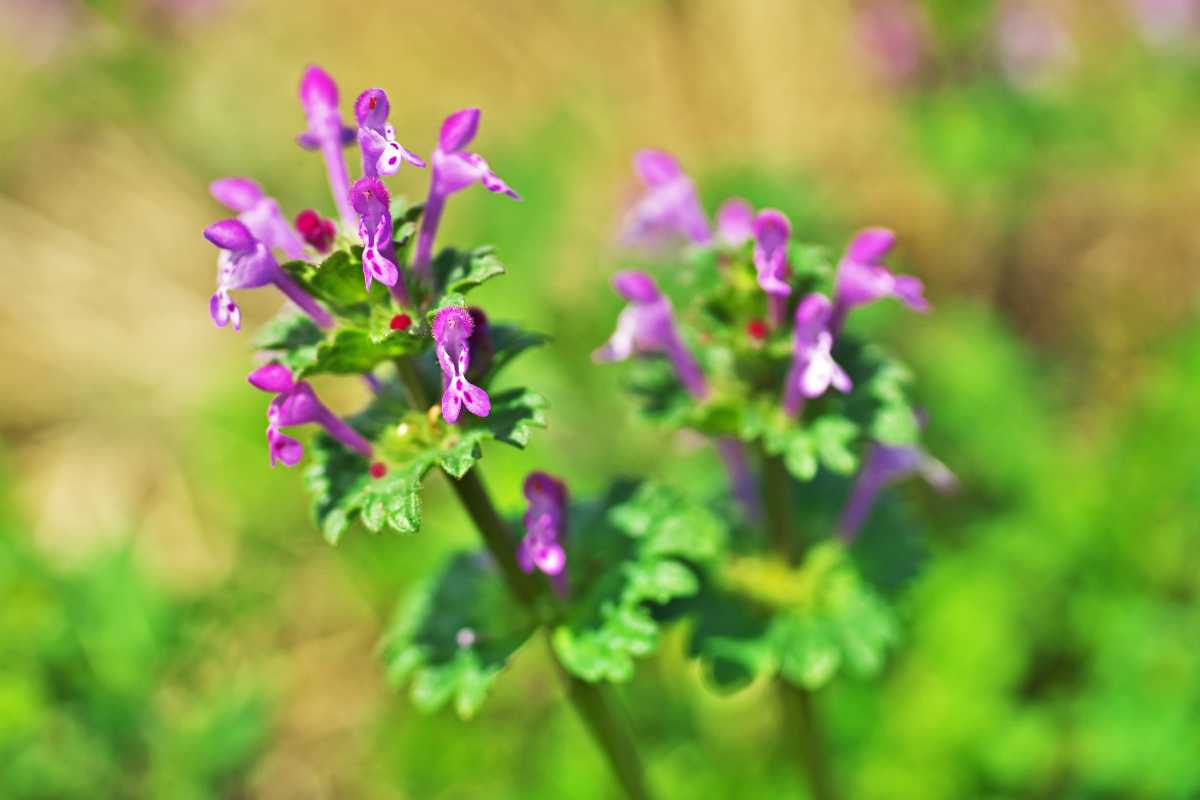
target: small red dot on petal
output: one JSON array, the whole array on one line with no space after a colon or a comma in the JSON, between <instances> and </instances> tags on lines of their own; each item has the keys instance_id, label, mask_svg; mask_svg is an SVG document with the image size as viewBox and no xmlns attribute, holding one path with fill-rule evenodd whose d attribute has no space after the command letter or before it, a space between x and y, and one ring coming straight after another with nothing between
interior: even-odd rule
<instances>
[{"instance_id":1,"label":"small red dot on petal","mask_svg":"<svg viewBox=\"0 0 1200 800\"><path fill-rule=\"evenodd\" d=\"M755 319L747 323L746 330L747 335L754 339L759 340L765 339L768 333L768 329L766 323L761 320Z\"/></svg>"},{"instance_id":2,"label":"small red dot on petal","mask_svg":"<svg viewBox=\"0 0 1200 800\"><path fill-rule=\"evenodd\" d=\"M409 315L401 313L394 316L390 322L390 327L392 330L403 331L407 330L410 326L412 321Z\"/></svg>"},{"instance_id":3,"label":"small red dot on petal","mask_svg":"<svg viewBox=\"0 0 1200 800\"><path fill-rule=\"evenodd\" d=\"M386 475L387 469L386 465L381 462L373 462L369 468L369 473L373 478L378 479L383 477Z\"/></svg>"}]
</instances>

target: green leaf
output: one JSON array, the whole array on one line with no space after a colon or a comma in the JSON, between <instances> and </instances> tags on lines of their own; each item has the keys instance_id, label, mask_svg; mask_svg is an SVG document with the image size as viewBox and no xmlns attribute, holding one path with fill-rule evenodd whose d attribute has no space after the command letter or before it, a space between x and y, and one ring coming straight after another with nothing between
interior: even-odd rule
<instances>
[{"instance_id":1,"label":"green leaf","mask_svg":"<svg viewBox=\"0 0 1200 800\"><path fill-rule=\"evenodd\" d=\"M492 323L489 327L493 350L493 357L485 372L479 379L479 383L486 385L506 366L527 350L543 345L550 341L550 337L541 333L524 330L515 324L505 323Z\"/></svg>"},{"instance_id":2,"label":"green leaf","mask_svg":"<svg viewBox=\"0 0 1200 800\"><path fill-rule=\"evenodd\" d=\"M417 328L411 328L407 331L390 331L390 335L375 341L379 334L364 328L345 325L330 333L311 353L310 362L298 365L296 369L298 378L319 374L362 374L370 371L384 362L422 352L430 346L431 340Z\"/></svg>"},{"instance_id":3,"label":"green leaf","mask_svg":"<svg viewBox=\"0 0 1200 800\"><path fill-rule=\"evenodd\" d=\"M811 549L800 568L792 568L780 562L753 558L740 558L727 562L721 574L721 586L707 588L696 608L696 620L691 651L705 661L733 658L750 676L775 669L787 680L807 689L821 688L842 671L864 678L876 675L899 635L896 620L887 603L871 589L839 542L825 542ZM764 647L771 657L763 657Z\"/></svg>"},{"instance_id":4,"label":"green leaf","mask_svg":"<svg viewBox=\"0 0 1200 800\"><path fill-rule=\"evenodd\" d=\"M487 418L472 418L475 429L480 429L486 432L486 436L518 448L523 448L529 441L535 428L546 428L545 411L548 405L544 397L537 393L523 388L513 388L493 395L491 412Z\"/></svg>"},{"instance_id":5,"label":"green leaf","mask_svg":"<svg viewBox=\"0 0 1200 800\"><path fill-rule=\"evenodd\" d=\"M422 479L435 462L426 453L419 453L402 465L391 466L382 478L373 478L368 471L369 465L366 459L349 450L326 434L319 434L312 443L313 461L306 473L307 486L313 497L314 516L326 539L335 545L349 526L358 519L373 533L388 527L405 534L418 532L421 524L420 488Z\"/></svg>"},{"instance_id":6,"label":"green leaf","mask_svg":"<svg viewBox=\"0 0 1200 800\"><path fill-rule=\"evenodd\" d=\"M822 464L837 474L850 475L857 469L858 458L851 448L858 434L858 427L851 421L843 417L831 416L824 416L817 419L812 426L812 440Z\"/></svg>"},{"instance_id":7,"label":"green leaf","mask_svg":"<svg viewBox=\"0 0 1200 800\"><path fill-rule=\"evenodd\" d=\"M576 512L572 519L572 534L568 541L568 564L573 564L571 594L565 617L552 634L552 643L563 667L587 681L626 681L634 674L634 659L652 652L658 644L659 624L651 611L675 600L695 595L701 590L696 564L717 559L724 546L727 535L723 523L710 512L664 487L646 484L631 492L627 486L616 486L599 508Z\"/></svg>"},{"instance_id":8,"label":"green leaf","mask_svg":"<svg viewBox=\"0 0 1200 800\"><path fill-rule=\"evenodd\" d=\"M434 319L443 308L452 307L466 308L466 298L462 293L452 292L442 296L435 305L426 312L426 317L427 321L431 326Z\"/></svg>"},{"instance_id":9,"label":"green leaf","mask_svg":"<svg viewBox=\"0 0 1200 800\"><path fill-rule=\"evenodd\" d=\"M348 250L342 249L336 250L318 265L303 261L290 261L281 266L310 294L339 316L347 318L364 318L367 312L367 303L390 304L390 297L386 287L376 281L373 285L369 296L364 284L361 257L361 247L353 247Z\"/></svg>"},{"instance_id":10,"label":"green leaf","mask_svg":"<svg viewBox=\"0 0 1200 800\"><path fill-rule=\"evenodd\" d=\"M494 277L504 274L505 270L491 246L483 246L467 252L449 248L440 251L434 259L432 265L432 271L439 290L446 293L465 293Z\"/></svg>"},{"instance_id":11,"label":"green leaf","mask_svg":"<svg viewBox=\"0 0 1200 800\"><path fill-rule=\"evenodd\" d=\"M326 335L306 314L286 313L266 323L257 333L254 340L255 346L261 349L272 351L279 361L295 373L299 373L316 360L318 347Z\"/></svg>"},{"instance_id":12,"label":"green leaf","mask_svg":"<svg viewBox=\"0 0 1200 800\"><path fill-rule=\"evenodd\" d=\"M464 719L473 716L484 702L492 684L515 652L536 629L527 612L512 600L492 562L481 554L461 553L453 557L439 574L416 589L402 608L382 644L383 658L389 679L396 685L408 683L414 706L428 713L452 703L457 714Z\"/></svg>"},{"instance_id":13,"label":"green leaf","mask_svg":"<svg viewBox=\"0 0 1200 800\"><path fill-rule=\"evenodd\" d=\"M798 480L804 482L811 480L815 477L818 467L816 445L813 438L808 431L798 428L793 428L787 438L785 447L783 451L784 463L789 472Z\"/></svg>"}]
</instances>

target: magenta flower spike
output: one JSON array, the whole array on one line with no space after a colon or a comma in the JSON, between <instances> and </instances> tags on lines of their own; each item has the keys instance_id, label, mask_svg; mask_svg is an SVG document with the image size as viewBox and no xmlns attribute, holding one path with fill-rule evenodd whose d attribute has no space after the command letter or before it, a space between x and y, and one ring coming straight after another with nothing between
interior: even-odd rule
<instances>
[{"instance_id":1,"label":"magenta flower spike","mask_svg":"<svg viewBox=\"0 0 1200 800\"><path fill-rule=\"evenodd\" d=\"M370 88L360 94L355 103L355 113L358 125L357 137L361 152L363 175L369 178L394 175L405 162L424 168L426 162L396 141L394 127L387 122L390 106L386 93L381 88Z\"/></svg>"},{"instance_id":2,"label":"magenta flower spike","mask_svg":"<svg viewBox=\"0 0 1200 800\"><path fill-rule=\"evenodd\" d=\"M666 152L657 150L642 150L634 156L634 169L646 190L627 212L619 239L628 246L656 249L681 239L703 246L711 243L712 236L708 221L698 199L694 183L684 172L675 158Z\"/></svg>"},{"instance_id":3,"label":"magenta flower spike","mask_svg":"<svg viewBox=\"0 0 1200 800\"><path fill-rule=\"evenodd\" d=\"M795 314L793 361L786 379L784 394L784 410L793 418L799 415L805 400L822 396L831 386L844 394L852 389L851 379L833 359L832 350L834 338L828 327L832 312L832 303L821 293L808 294L798 305Z\"/></svg>"},{"instance_id":4,"label":"magenta flower spike","mask_svg":"<svg viewBox=\"0 0 1200 800\"><path fill-rule=\"evenodd\" d=\"M353 230L356 219L349 197L350 183L342 151L344 147L354 143L356 139L355 129L343 125L338 107L338 88L332 78L318 66L312 65L305 70L300 83L299 94L307 119L307 129L297 137L297 142L305 149L320 151L325 162L332 194L345 231Z\"/></svg>"},{"instance_id":5,"label":"magenta flower spike","mask_svg":"<svg viewBox=\"0 0 1200 800\"><path fill-rule=\"evenodd\" d=\"M486 161L480 155L465 150L477 134L480 117L479 108L469 108L454 113L445 120L440 131L439 142L431 157L432 169L430 189L424 208L413 266L413 270L418 280L428 281L434 242L447 197L479 182L490 192L503 194L518 201L520 196L491 170Z\"/></svg>"},{"instance_id":6,"label":"magenta flower spike","mask_svg":"<svg viewBox=\"0 0 1200 800\"><path fill-rule=\"evenodd\" d=\"M838 523L838 534L845 542L853 542L869 515L880 491L888 485L913 475L920 475L936 490L943 494L950 494L956 491L959 485L957 478L944 464L919 447L889 446L876 443L872 446Z\"/></svg>"},{"instance_id":7,"label":"magenta flower spike","mask_svg":"<svg viewBox=\"0 0 1200 800\"><path fill-rule=\"evenodd\" d=\"M924 313L932 308L923 296L923 283L916 277L892 274L882 262L895 244L895 233L883 228L865 229L855 236L838 266L835 287L834 308L829 328L835 336L839 333L850 310L885 297L895 297L913 310Z\"/></svg>"},{"instance_id":8,"label":"magenta flower spike","mask_svg":"<svg viewBox=\"0 0 1200 800\"><path fill-rule=\"evenodd\" d=\"M739 248L754 236L754 211L749 202L740 198L731 198L722 204L717 213L717 239L725 246L731 248Z\"/></svg>"},{"instance_id":9,"label":"magenta flower spike","mask_svg":"<svg viewBox=\"0 0 1200 800\"><path fill-rule=\"evenodd\" d=\"M788 282L790 274L787 249L791 231L790 223L785 215L775 209L765 209L754 218L753 229L755 242L753 257L760 287L767 293L769 301L769 313L772 324L777 328L785 322L787 309L787 301L792 289Z\"/></svg>"},{"instance_id":10,"label":"magenta flower spike","mask_svg":"<svg viewBox=\"0 0 1200 800\"><path fill-rule=\"evenodd\" d=\"M204 230L205 238L220 249L218 264L218 287L210 301L210 315L217 327L223 327L232 322L234 330L240 330L241 312L230 294L230 290L256 288L273 284L324 329L331 327L333 322L329 314L280 267L266 245L257 239L244 223L236 219L227 219L212 224Z\"/></svg>"},{"instance_id":11,"label":"magenta flower spike","mask_svg":"<svg viewBox=\"0 0 1200 800\"><path fill-rule=\"evenodd\" d=\"M217 201L238 214L238 218L258 240L262 241L267 247L283 251L288 259L304 259L306 255L304 243L283 215L275 199L266 195L255 181L240 177L230 177L217 180L210 184L210 193Z\"/></svg>"},{"instance_id":12,"label":"magenta flower spike","mask_svg":"<svg viewBox=\"0 0 1200 800\"><path fill-rule=\"evenodd\" d=\"M273 467L280 463L290 467L298 463L304 452L300 443L280 431L283 427L317 423L332 437L348 448L369 459L374 451L369 442L320 402L309 384L303 381L296 382L290 370L282 364L271 363L257 369L248 376L248 381L259 390L275 394L268 408L267 437L270 461Z\"/></svg>"},{"instance_id":13,"label":"magenta flower spike","mask_svg":"<svg viewBox=\"0 0 1200 800\"><path fill-rule=\"evenodd\" d=\"M450 424L456 424L464 407L477 417L486 417L491 412L490 399L486 391L472 384L467 377L471 361L470 339L475 328L471 315L466 308L450 306L440 310L434 320L432 331L436 344L436 357L443 373L442 417Z\"/></svg>"},{"instance_id":14,"label":"magenta flower spike","mask_svg":"<svg viewBox=\"0 0 1200 800\"><path fill-rule=\"evenodd\" d=\"M390 212L390 197L386 188L378 178L360 178L351 188L351 198L354 210L359 216L358 233L363 246L362 263L365 286L369 291L373 280L378 280L389 287L397 301L408 306L409 300L404 281L395 262L395 254L392 233L392 220Z\"/></svg>"},{"instance_id":15,"label":"magenta flower spike","mask_svg":"<svg viewBox=\"0 0 1200 800\"><path fill-rule=\"evenodd\" d=\"M677 331L670 302L659 290L651 277L641 272L627 271L615 274L613 282L615 288L629 303L618 317L616 330L607 342L593 354L594 360L601 362L621 361L640 353L661 353L670 360L681 383L689 393L701 400L708 394L708 387L700 367L683 342Z\"/></svg>"},{"instance_id":16,"label":"magenta flower spike","mask_svg":"<svg viewBox=\"0 0 1200 800\"><path fill-rule=\"evenodd\" d=\"M519 566L525 573L532 573L536 569L551 577L555 587L561 596L566 594L566 555L563 544L567 531L567 490L564 483L541 471L536 471L529 474L524 481L523 492L527 502L527 509L523 519L526 534L518 545L516 559Z\"/></svg>"}]
</instances>

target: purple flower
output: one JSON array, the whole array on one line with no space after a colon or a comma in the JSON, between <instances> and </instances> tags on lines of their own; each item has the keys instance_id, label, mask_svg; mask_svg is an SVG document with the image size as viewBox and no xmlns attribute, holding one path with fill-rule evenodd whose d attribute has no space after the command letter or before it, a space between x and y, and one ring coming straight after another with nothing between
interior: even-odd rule
<instances>
[{"instance_id":1,"label":"purple flower","mask_svg":"<svg viewBox=\"0 0 1200 800\"><path fill-rule=\"evenodd\" d=\"M495 348L491 336L490 322L485 312L480 307L468 307L467 311L472 319L473 329L467 343L471 352L471 362L467 374L471 380L476 381L486 374L492 363L495 355Z\"/></svg>"},{"instance_id":2,"label":"purple flower","mask_svg":"<svg viewBox=\"0 0 1200 800\"><path fill-rule=\"evenodd\" d=\"M883 78L896 85L908 84L916 78L928 56L928 36L924 19L919 6L912 0L869 0L858 13L857 24L859 37L867 54L871 59L877 71Z\"/></svg>"},{"instance_id":3,"label":"purple flower","mask_svg":"<svg viewBox=\"0 0 1200 800\"><path fill-rule=\"evenodd\" d=\"M393 295L403 305L408 305L408 298L403 279L396 264L392 232L392 221L389 208L390 198L386 188L378 178L360 178L351 188L351 198L354 210L359 216L358 233L363 246L362 263L365 286L369 290L373 279L391 287Z\"/></svg>"},{"instance_id":4,"label":"purple flower","mask_svg":"<svg viewBox=\"0 0 1200 800\"><path fill-rule=\"evenodd\" d=\"M846 316L851 309L885 297L895 297L915 311L926 312L931 308L923 295L923 283L915 277L892 274L882 262L895 244L895 233L884 228L870 228L858 233L851 242L837 269L834 309L829 328L836 335L840 331Z\"/></svg>"},{"instance_id":5,"label":"purple flower","mask_svg":"<svg viewBox=\"0 0 1200 800\"><path fill-rule=\"evenodd\" d=\"M783 324L786 315L787 299L791 292L789 283L788 242L791 231L790 223L785 215L775 209L768 209L759 213L754 219L753 230L755 241L753 259L760 287L768 294L771 323L777 327Z\"/></svg>"},{"instance_id":6,"label":"purple flower","mask_svg":"<svg viewBox=\"0 0 1200 800\"><path fill-rule=\"evenodd\" d=\"M246 225L236 219L226 219L208 226L204 232L204 237L221 250L218 261L218 287L210 301L210 315L217 326L222 327L231 322L235 330L240 330L241 318L240 310L230 294L230 290L255 288L273 284L323 328L330 328L333 323L327 312L319 305L280 267L265 244L255 238Z\"/></svg>"},{"instance_id":7,"label":"purple flower","mask_svg":"<svg viewBox=\"0 0 1200 800\"><path fill-rule=\"evenodd\" d=\"M698 245L708 245L712 238L708 222L698 199L693 182L683 171L675 158L666 152L655 150L642 150L635 155L634 168L646 190L627 212L620 238L626 245L656 248L682 238Z\"/></svg>"},{"instance_id":8,"label":"purple flower","mask_svg":"<svg viewBox=\"0 0 1200 800\"><path fill-rule=\"evenodd\" d=\"M536 471L529 474L524 482L523 492L527 502L527 510L523 518L526 534L518 545L516 559L519 566L525 573L531 573L536 569L552 577L560 594L565 594L566 587L565 578L566 554L562 544L566 534L567 489L564 483L541 471Z\"/></svg>"},{"instance_id":9,"label":"purple flower","mask_svg":"<svg viewBox=\"0 0 1200 800\"><path fill-rule=\"evenodd\" d=\"M380 88L370 88L361 93L355 102L355 112L358 125L358 141L361 149L363 174L369 178L394 175L405 161L419 167L425 167L425 162L396 141L394 128L387 122L390 106L386 93Z\"/></svg>"},{"instance_id":10,"label":"purple flower","mask_svg":"<svg viewBox=\"0 0 1200 800\"><path fill-rule=\"evenodd\" d=\"M757 522L761 517L760 491L754 475L750 469L744 446L738 439L731 437L720 437L715 440L715 446L727 473L734 498L742 508L748 520Z\"/></svg>"},{"instance_id":11,"label":"purple flower","mask_svg":"<svg viewBox=\"0 0 1200 800\"><path fill-rule=\"evenodd\" d=\"M919 447L889 446L876 443L871 446L865 465L860 471L856 482L838 523L839 534L843 540L849 542L854 540L868 516L880 491L890 484L913 475L920 475L935 489L944 494L953 493L958 487L957 479L944 464Z\"/></svg>"},{"instance_id":12,"label":"purple flower","mask_svg":"<svg viewBox=\"0 0 1200 800\"><path fill-rule=\"evenodd\" d=\"M283 251L289 259L304 259L306 255L303 242L284 217L275 199L264 194L259 184L247 178L230 177L217 180L210 184L210 194L219 202L238 214L238 218L256 238L263 242L267 247Z\"/></svg>"},{"instance_id":13,"label":"purple flower","mask_svg":"<svg viewBox=\"0 0 1200 800\"><path fill-rule=\"evenodd\" d=\"M1073 49L1070 37L1058 19L1043 9L1038 8L1025 0L1004 0L995 34L995 43L1003 71L1013 84L1020 87L1029 87L1044 81L1072 57Z\"/></svg>"},{"instance_id":14,"label":"purple flower","mask_svg":"<svg viewBox=\"0 0 1200 800\"><path fill-rule=\"evenodd\" d=\"M519 195L491 170L486 161L480 155L465 150L477 134L480 117L479 108L469 108L454 113L444 121L440 132L439 143L432 155L432 171L430 188L424 209L413 267L415 273L421 281L428 279L434 241L447 197L476 183L480 183L491 192L503 194L519 201Z\"/></svg>"},{"instance_id":15,"label":"purple flower","mask_svg":"<svg viewBox=\"0 0 1200 800\"><path fill-rule=\"evenodd\" d=\"M738 248L754 236L754 209L746 200L739 198L731 198L722 204L717 213L717 236L721 243L730 248Z\"/></svg>"},{"instance_id":16,"label":"purple flower","mask_svg":"<svg viewBox=\"0 0 1200 800\"><path fill-rule=\"evenodd\" d=\"M344 230L352 230L356 219L349 198L349 180L341 148L353 143L356 138L355 129L343 125L338 107L338 89L332 78L319 67L314 65L307 68L300 83L299 93L309 127L297 137L297 142L306 149L320 151L324 159L333 197L341 218Z\"/></svg>"},{"instance_id":17,"label":"purple flower","mask_svg":"<svg viewBox=\"0 0 1200 800\"><path fill-rule=\"evenodd\" d=\"M624 360L637 353L662 353L670 360L680 381L690 394L700 400L708 394L707 385L699 365L687 349L677 331L670 302L658 289L651 277L642 272L628 271L615 274L613 283L619 294L630 301L618 317L616 330L608 341L593 354L594 359L601 362Z\"/></svg>"},{"instance_id":18,"label":"purple flower","mask_svg":"<svg viewBox=\"0 0 1200 800\"><path fill-rule=\"evenodd\" d=\"M280 432L280 428L306 424L319 424L328 434L348 448L369 459L374 451L370 443L321 403L308 383L295 381L290 370L282 364L271 363L257 369L248 376L249 382L258 389L275 394L268 408L267 437L271 466L282 463L286 466L294 466L303 456L303 448L298 441Z\"/></svg>"},{"instance_id":19,"label":"purple flower","mask_svg":"<svg viewBox=\"0 0 1200 800\"><path fill-rule=\"evenodd\" d=\"M490 399L486 391L472 384L467 378L471 355L470 340L474 327L471 315L465 308L449 306L439 311L434 320L432 333L436 343L436 357L443 373L442 417L450 424L455 424L458 420L463 407L478 417L486 417L490 412Z\"/></svg>"},{"instance_id":20,"label":"purple flower","mask_svg":"<svg viewBox=\"0 0 1200 800\"><path fill-rule=\"evenodd\" d=\"M793 361L786 380L784 394L784 408L788 415L794 417L799 414L805 400L822 396L831 385L841 393L848 393L852 387L851 379L833 359L832 350L834 338L828 326L832 313L832 303L821 293L810 293L798 304L795 314Z\"/></svg>"}]
</instances>

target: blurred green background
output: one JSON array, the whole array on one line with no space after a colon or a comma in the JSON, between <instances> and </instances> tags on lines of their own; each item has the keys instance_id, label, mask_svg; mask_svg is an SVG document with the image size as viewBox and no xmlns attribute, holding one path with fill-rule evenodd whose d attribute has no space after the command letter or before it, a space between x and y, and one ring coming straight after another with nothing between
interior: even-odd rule
<instances>
[{"instance_id":1,"label":"blurred green background","mask_svg":"<svg viewBox=\"0 0 1200 800\"><path fill-rule=\"evenodd\" d=\"M215 257L198 232L224 212L207 197L207 182L222 175L253 175L291 211L330 207L320 161L291 142L303 125L295 88L304 65L319 62L341 83L344 109L368 85L389 90L399 140L427 157L443 115L469 104L485 109L477 150L526 198L520 205L474 190L453 199L442 241L495 242L511 274L480 291L489 314L553 333L555 344L519 362L505 380L533 386L551 399L550 427L527 452L488 452L483 472L503 507L517 510L521 475L536 466L565 476L580 495L619 475L652 473L681 486L714 480L712 458L697 441L671 440L638 420L620 394L617 370L593 367L587 355L609 333L618 304L606 281L626 259L611 243L622 208L634 189L628 160L643 145L674 150L695 176L710 211L731 192L789 212L801 237L840 247L854 227L881 223L899 231L904 268L924 278L937 312L921 318L880 306L861 319L913 363L930 418L929 447L961 477L965 490L947 501L914 484L900 488L898 510L922 529L933 558L901 597L905 642L877 684L842 680L820 696L847 798L1200 798L1200 402L1200 225L1200 11L1188 0L1050 0L1028 3L1046 28L1004 28L1008 2L933 0L918 5L923 67L906 73L881 56L876 3L841 0L544 0L320 3L307 0L2 0L0 4L0 275L0 348L5 376L0 419L0 798L150 797L591 798L614 796L605 766L561 696L541 647L523 649L477 720L420 716L384 683L375 647L406 587L474 536L439 479L430 482L425 530L410 538L357 532L330 549L309 521L299 471L270 470L263 444L264 397L247 386L249 335L213 329L206 310ZM802 797L768 685L725 698L706 690L675 633L622 692L662 798ZM332 405L350 411L363 396L356 381L321 384ZM266 292L242 294L249 326L268 317L278 300ZM408 168L390 182L396 192L421 198L427 175Z\"/></svg>"}]
</instances>

